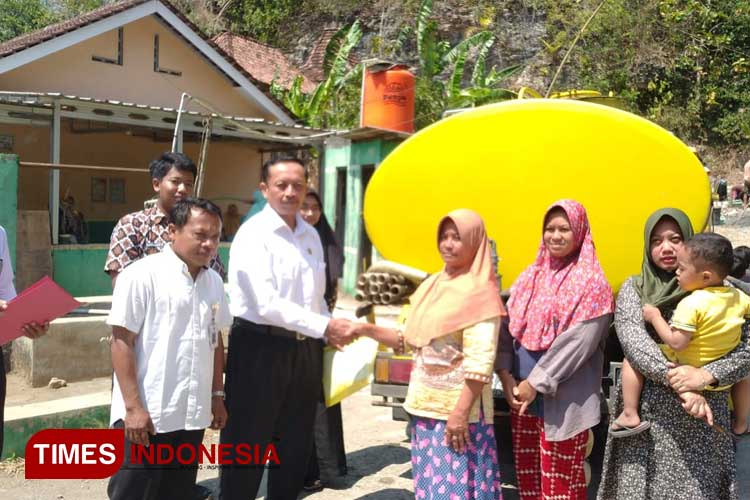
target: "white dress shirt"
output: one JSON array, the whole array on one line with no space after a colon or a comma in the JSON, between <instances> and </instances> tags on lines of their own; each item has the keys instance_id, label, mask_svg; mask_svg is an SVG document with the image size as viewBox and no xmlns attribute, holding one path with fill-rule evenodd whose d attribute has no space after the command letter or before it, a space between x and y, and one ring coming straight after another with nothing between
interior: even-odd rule
<instances>
[{"instance_id":1,"label":"white dress shirt","mask_svg":"<svg viewBox=\"0 0 750 500\"><path fill-rule=\"evenodd\" d=\"M10 253L6 232L2 226L0 226L0 300L7 301L11 300L16 296L16 292L13 281L14 277Z\"/></svg>"},{"instance_id":2,"label":"white dress shirt","mask_svg":"<svg viewBox=\"0 0 750 500\"><path fill-rule=\"evenodd\" d=\"M297 214L295 231L291 229L268 203L262 211L243 223L236 234L230 249L228 280L229 284L230 310L232 315L255 323L279 327L315 338L322 338L327 327L330 317L324 298L325 286L325 263L322 245L317 231Z\"/></svg>"},{"instance_id":3,"label":"white dress shirt","mask_svg":"<svg viewBox=\"0 0 750 500\"><path fill-rule=\"evenodd\" d=\"M114 326L120 326L136 334L135 344L136 376L140 399L151 419L158 434L180 430L197 430L207 428L212 421L211 400L214 352L221 329L230 326L231 320L221 277L213 269L202 269L193 281L186 264L173 252L171 245L167 245L162 252L143 258L129 266L119 275L113 295L111 311L107 323ZM112 394L111 424L125 417L126 409L116 375Z\"/></svg>"}]
</instances>

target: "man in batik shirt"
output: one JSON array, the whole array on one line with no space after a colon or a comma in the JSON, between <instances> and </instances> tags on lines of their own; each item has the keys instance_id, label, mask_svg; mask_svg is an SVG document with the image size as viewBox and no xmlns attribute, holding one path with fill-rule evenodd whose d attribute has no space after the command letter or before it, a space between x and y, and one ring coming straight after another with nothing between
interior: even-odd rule
<instances>
[{"instance_id":1,"label":"man in batik shirt","mask_svg":"<svg viewBox=\"0 0 750 500\"><path fill-rule=\"evenodd\" d=\"M127 266L145 256L160 252L170 240L168 229L168 215L177 201L192 195L197 169L192 160L182 153L166 152L149 164L153 190L157 195L156 205L128 214L119 220L112 233L109 250L104 269L111 277L113 290L118 274ZM218 254L210 261L210 267L219 273L220 277L225 278L225 271Z\"/></svg>"}]
</instances>

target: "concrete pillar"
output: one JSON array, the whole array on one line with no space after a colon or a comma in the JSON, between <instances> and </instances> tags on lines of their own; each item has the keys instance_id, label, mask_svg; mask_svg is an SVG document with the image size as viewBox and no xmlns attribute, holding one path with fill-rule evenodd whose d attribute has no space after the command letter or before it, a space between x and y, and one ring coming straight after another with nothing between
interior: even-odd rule
<instances>
[{"instance_id":1,"label":"concrete pillar","mask_svg":"<svg viewBox=\"0 0 750 500\"><path fill-rule=\"evenodd\" d=\"M360 255L361 235L363 223L362 214L363 191L362 186L362 165L350 165L347 172L347 187L346 194L347 200L345 222L345 237L343 242L345 259L342 287L345 293L353 295L356 289L356 281L361 269Z\"/></svg>"},{"instance_id":2,"label":"concrete pillar","mask_svg":"<svg viewBox=\"0 0 750 500\"><path fill-rule=\"evenodd\" d=\"M338 168L349 166L351 154L351 141L336 137L328 139L325 143L325 149L324 160L322 166L323 186L323 190L321 194L323 202L323 212L334 230L336 229L336 195L338 187Z\"/></svg>"},{"instance_id":3,"label":"concrete pillar","mask_svg":"<svg viewBox=\"0 0 750 500\"><path fill-rule=\"evenodd\" d=\"M55 168L50 170L49 175L49 208L50 226L52 238L52 244L57 245L59 241L59 222L60 170ZM50 164L60 164L60 156L61 120L60 115L61 109L59 100L55 100L54 104L51 130Z\"/></svg>"}]
</instances>

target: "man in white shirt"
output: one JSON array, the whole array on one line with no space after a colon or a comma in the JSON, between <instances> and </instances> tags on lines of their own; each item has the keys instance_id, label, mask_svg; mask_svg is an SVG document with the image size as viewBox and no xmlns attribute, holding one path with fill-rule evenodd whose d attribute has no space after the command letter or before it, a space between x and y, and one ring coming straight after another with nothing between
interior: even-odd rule
<instances>
[{"instance_id":1,"label":"man in white shirt","mask_svg":"<svg viewBox=\"0 0 750 500\"><path fill-rule=\"evenodd\" d=\"M171 213L169 230L172 242L160 252L141 259L129 266L119 275L115 288L108 322L113 328L111 352L115 376L112 399L111 424L125 430L125 460L121 469L109 480L108 493L111 499L185 499L191 497L197 473L197 454L176 457L181 444L198 453L205 427L222 429L228 419L223 400L223 346L220 330L229 326L231 321L221 278L217 272L207 267L218 249L222 225L220 209L208 200L185 198L176 203ZM165 444L176 454L170 465L153 465L144 460L131 460L131 444L147 446ZM189 461L192 456L193 466L180 465L180 459Z\"/></svg>"},{"instance_id":2,"label":"man in white shirt","mask_svg":"<svg viewBox=\"0 0 750 500\"><path fill-rule=\"evenodd\" d=\"M236 445L243 443L263 446L274 440L280 465L269 470L267 500L295 500L302 488L312 445L312 431L322 375L322 361L319 350L311 339L322 339L339 348L352 340L348 321L331 318L324 298L325 284L325 266L322 246L317 231L302 219L299 212L307 188L307 170L299 159L287 158L266 162L262 167L260 188L268 203L265 208L242 225L235 236L230 250L229 279L230 309L234 319L230 335L226 374L227 408L231 418L221 435L221 442ZM228 466L221 471L221 498L227 500L255 498L263 471L261 467Z\"/></svg>"},{"instance_id":3,"label":"man in white shirt","mask_svg":"<svg viewBox=\"0 0 750 500\"><path fill-rule=\"evenodd\" d=\"M0 225L0 317L7 308L7 302L14 298L16 294L14 283L14 277L9 247L7 241L7 235L4 228ZM6 373L3 353L0 347L0 455L2 455L4 432L3 428L4 418L4 406L6 395ZM23 326L24 335L32 339L38 338L44 335L49 329L49 323L39 324L33 322Z\"/></svg>"}]
</instances>

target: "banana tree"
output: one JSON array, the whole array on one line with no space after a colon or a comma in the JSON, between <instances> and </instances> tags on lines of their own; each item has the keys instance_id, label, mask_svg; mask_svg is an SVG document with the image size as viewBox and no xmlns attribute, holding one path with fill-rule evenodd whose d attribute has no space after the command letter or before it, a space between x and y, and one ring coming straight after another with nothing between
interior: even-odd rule
<instances>
[{"instance_id":1,"label":"banana tree","mask_svg":"<svg viewBox=\"0 0 750 500\"><path fill-rule=\"evenodd\" d=\"M342 28L336 32L327 45L323 60L324 80L318 84L313 92L308 95L302 92L302 77L298 75L287 90L274 79L271 85L271 93L278 99L294 114L303 122L313 127L325 127L336 126L347 119L338 116L337 110L340 104L336 102L339 94L343 88L351 83L362 71L362 65L357 65L349 69L349 57L351 52L359 43L362 37L362 30L359 21L355 21L352 25Z\"/></svg>"},{"instance_id":2,"label":"banana tree","mask_svg":"<svg viewBox=\"0 0 750 500\"><path fill-rule=\"evenodd\" d=\"M480 31L465 39L452 47L448 42L439 39L437 20L432 18L433 0L422 0L417 16L416 29L416 39L419 63L416 101L417 107L417 128L437 120L445 109L474 106L514 97L513 92L497 87L501 82L519 70L519 65L498 70L494 67L487 72L487 59L496 40L492 31ZM474 53L474 64L468 86L464 84L466 68L469 58ZM439 77L449 71L447 82L443 82Z\"/></svg>"}]
</instances>

